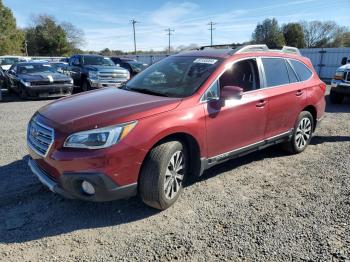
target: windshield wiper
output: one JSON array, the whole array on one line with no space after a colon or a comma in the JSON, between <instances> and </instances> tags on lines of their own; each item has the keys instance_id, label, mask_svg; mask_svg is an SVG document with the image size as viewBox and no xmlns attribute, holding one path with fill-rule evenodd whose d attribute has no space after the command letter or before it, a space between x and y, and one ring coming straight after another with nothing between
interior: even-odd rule
<instances>
[{"instance_id":1,"label":"windshield wiper","mask_svg":"<svg viewBox=\"0 0 350 262\"><path fill-rule=\"evenodd\" d=\"M129 90L141 93L153 95L160 96L169 97L169 95L165 93L155 91L144 88L126 88L126 90Z\"/></svg>"}]
</instances>

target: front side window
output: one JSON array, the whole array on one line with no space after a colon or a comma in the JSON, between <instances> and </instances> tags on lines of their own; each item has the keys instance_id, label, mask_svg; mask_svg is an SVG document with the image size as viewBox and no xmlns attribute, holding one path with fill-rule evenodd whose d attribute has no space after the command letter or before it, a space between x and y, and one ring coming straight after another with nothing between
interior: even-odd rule
<instances>
[{"instance_id":1,"label":"front side window","mask_svg":"<svg viewBox=\"0 0 350 262\"><path fill-rule=\"evenodd\" d=\"M289 78L286 65L284 59L280 58L262 58L262 61L265 73L266 81L266 87L280 86L281 85L289 84Z\"/></svg>"},{"instance_id":2,"label":"front side window","mask_svg":"<svg viewBox=\"0 0 350 262\"><path fill-rule=\"evenodd\" d=\"M224 74L219 78L220 86L221 90L225 86L237 86L243 89L243 93L244 92L252 91L260 88L260 84L257 64L255 59L248 59L234 63L232 67L226 70Z\"/></svg>"},{"instance_id":3,"label":"front side window","mask_svg":"<svg viewBox=\"0 0 350 262\"><path fill-rule=\"evenodd\" d=\"M219 82L217 79L207 90L204 95L202 99L202 101L206 101L215 100L219 99L220 89Z\"/></svg>"},{"instance_id":4,"label":"front side window","mask_svg":"<svg viewBox=\"0 0 350 262\"><path fill-rule=\"evenodd\" d=\"M289 60L300 79L302 81L308 80L312 75L312 73L310 69L303 63L296 60L293 60L291 59Z\"/></svg>"},{"instance_id":5,"label":"front side window","mask_svg":"<svg viewBox=\"0 0 350 262\"><path fill-rule=\"evenodd\" d=\"M152 65L127 82L124 88L129 90L163 96L178 97L186 97L195 93L204 82L217 68L221 62L221 58L206 58L183 56L171 56Z\"/></svg>"}]
</instances>

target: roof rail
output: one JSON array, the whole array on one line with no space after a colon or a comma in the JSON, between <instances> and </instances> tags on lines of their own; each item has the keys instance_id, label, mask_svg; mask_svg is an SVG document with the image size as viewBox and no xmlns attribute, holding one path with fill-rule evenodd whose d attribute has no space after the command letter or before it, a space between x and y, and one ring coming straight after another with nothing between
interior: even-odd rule
<instances>
[{"instance_id":1,"label":"roof rail","mask_svg":"<svg viewBox=\"0 0 350 262\"><path fill-rule=\"evenodd\" d=\"M235 53L236 53L236 54L249 52L264 51L269 51L269 47L268 49L267 45L263 44L259 44L257 45L247 45L241 46L239 49L238 47Z\"/></svg>"},{"instance_id":2,"label":"roof rail","mask_svg":"<svg viewBox=\"0 0 350 262\"><path fill-rule=\"evenodd\" d=\"M219 45L212 45L202 46L197 49L199 50L203 50L207 48L217 49L221 48L226 49L236 49L236 48L241 46L242 45L234 44L221 44Z\"/></svg>"},{"instance_id":3,"label":"roof rail","mask_svg":"<svg viewBox=\"0 0 350 262\"><path fill-rule=\"evenodd\" d=\"M282 47L281 52L287 53L298 54L296 55L301 55L301 54L298 48L289 46L283 46L283 49Z\"/></svg>"}]
</instances>

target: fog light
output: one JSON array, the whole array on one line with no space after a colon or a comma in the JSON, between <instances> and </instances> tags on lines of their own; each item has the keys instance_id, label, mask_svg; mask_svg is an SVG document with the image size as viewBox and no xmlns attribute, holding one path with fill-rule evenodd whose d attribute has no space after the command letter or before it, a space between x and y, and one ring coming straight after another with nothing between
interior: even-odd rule
<instances>
[{"instance_id":1,"label":"fog light","mask_svg":"<svg viewBox=\"0 0 350 262\"><path fill-rule=\"evenodd\" d=\"M84 180L81 185L82 189L84 192L85 193L89 195L93 195L95 194L95 190L93 186L90 182Z\"/></svg>"}]
</instances>

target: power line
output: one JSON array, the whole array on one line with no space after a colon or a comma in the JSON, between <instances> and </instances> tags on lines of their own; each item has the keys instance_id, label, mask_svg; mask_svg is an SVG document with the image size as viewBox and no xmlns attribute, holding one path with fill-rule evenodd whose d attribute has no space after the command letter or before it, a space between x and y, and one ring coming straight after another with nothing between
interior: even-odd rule
<instances>
[{"instance_id":1,"label":"power line","mask_svg":"<svg viewBox=\"0 0 350 262\"><path fill-rule=\"evenodd\" d=\"M169 32L167 33L168 37L168 53L170 53L171 49L170 51L171 45L170 46L171 41L170 43L171 39L170 41L171 37L173 31L174 32L176 31L170 28L166 29L165 31Z\"/></svg>"},{"instance_id":2,"label":"power line","mask_svg":"<svg viewBox=\"0 0 350 262\"><path fill-rule=\"evenodd\" d=\"M206 25L210 25L210 29L209 27L210 33L210 44L212 47L213 43L213 30L217 29L212 27L214 26L212 25L216 25L216 23L215 23L211 21L211 22Z\"/></svg>"},{"instance_id":3,"label":"power line","mask_svg":"<svg viewBox=\"0 0 350 262\"><path fill-rule=\"evenodd\" d=\"M134 44L134 52L135 56L137 54L136 41L135 25L136 23L140 23L134 19L130 20L130 22L131 22L133 26L133 30Z\"/></svg>"}]
</instances>

